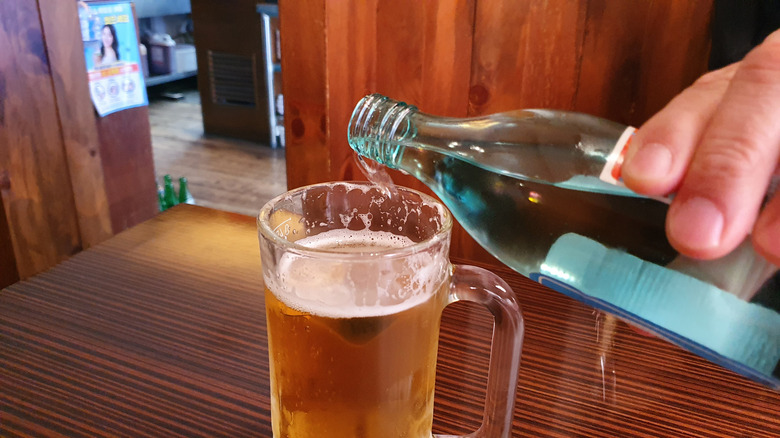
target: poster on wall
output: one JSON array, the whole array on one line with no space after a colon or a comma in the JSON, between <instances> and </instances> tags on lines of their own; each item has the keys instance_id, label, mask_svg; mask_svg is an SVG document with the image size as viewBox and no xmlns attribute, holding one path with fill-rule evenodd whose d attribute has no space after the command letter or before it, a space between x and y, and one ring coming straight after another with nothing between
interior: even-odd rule
<instances>
[{"instance_id":1,"label":"poster on wall","mask_svg":"<svg viewBox=\"0 0 780 438\"><path fill-rule=\"evenodd\" d=\"M125 109L147 105L148 101L140 60L140 53L131 3L127 2L96 3L92 4L79 2L79 15L91 97L97 112L101 117Z\"/></svg>"}]
</instances>

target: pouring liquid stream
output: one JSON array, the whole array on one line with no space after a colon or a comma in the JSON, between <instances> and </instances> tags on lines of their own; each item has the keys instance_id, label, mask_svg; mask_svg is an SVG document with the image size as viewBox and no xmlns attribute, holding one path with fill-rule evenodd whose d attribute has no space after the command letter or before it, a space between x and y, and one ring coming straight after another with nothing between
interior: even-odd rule
<instances>
[{"instance_id":1,"label":"pouring liquid stream","mask_svg":"<svg viewBox=\"0 0 780 438\"><path fill-rule=\"evenodd\" d=\"M391 177L386 170L387 168L373 160L367 159L361 155L354 153L352 154L357 162L360 169L365 177L372 183L378 187L383 194L389 197L395 197L397 194L397 190Z\"/></svg>"}]
</instances>

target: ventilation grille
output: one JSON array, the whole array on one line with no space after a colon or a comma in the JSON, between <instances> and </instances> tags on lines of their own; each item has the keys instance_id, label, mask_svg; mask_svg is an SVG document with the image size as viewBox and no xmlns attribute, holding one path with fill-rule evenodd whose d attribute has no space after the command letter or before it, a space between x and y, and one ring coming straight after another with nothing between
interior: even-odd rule
<instances>
[{"instance_id":1,"label":"ventilation grille","mask_svg":"<svg viewBox=\"0 0 780 438\"><path fill-rule=\"evenodd\" d=\"M256 103L256 88L255 84L254 57L209 51L208 56L212 103L218 104L237 105L254 107Z\"/></svg>"}]
</instances>

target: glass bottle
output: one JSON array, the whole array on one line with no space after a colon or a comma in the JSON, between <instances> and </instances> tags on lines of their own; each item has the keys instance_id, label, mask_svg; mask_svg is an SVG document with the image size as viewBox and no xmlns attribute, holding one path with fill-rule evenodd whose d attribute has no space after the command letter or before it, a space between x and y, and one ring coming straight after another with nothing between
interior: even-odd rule
<instances>
[{"instance_id":1,"label":"glass bottle","mask_svg":"<svg viewBox=\"0 0 780 438\"><path fill-rule=\"evenodd\" d=\"M179 202L176 195L175 189L174 189L171 176L166 174L163 178L163 188L164 192L163 196L166 208L170 208L178 204Z\"/></svg>"},{"instance_id":2,"label":"glass bottle","mask_svg":"<svg viewBox=\"0 0 780 438\"><path fill-rule=\"evenodd\" d=\"M195 204L194 199L189 190L188 185L188 180L184 177L179 177L179 187L178 202L181 204Z\"/></svg>"},{"instance_id":3,"label":"glass bottle","mask_svg":"<svg viewBox=\"0 0 780 438\"><path fill-rule=\"evenodd\" d=\"M410 174L427 184L442 200L465 229L486 250L519 273L599 309L607 311L713 361L762 382L780 388L780 275L777 268L755 252L748 238L731 253L717 260L703 261L679 255L666 240L664 224L669 200L642 197L621 186L619 174L622 155L635 130L611 121L579 113L550 110L520 110L470 118L447 118L420 113L415 107L377 95L364 96L353 111L348 130L349 144L359 155Z\"/></svg>"}]
</instances>

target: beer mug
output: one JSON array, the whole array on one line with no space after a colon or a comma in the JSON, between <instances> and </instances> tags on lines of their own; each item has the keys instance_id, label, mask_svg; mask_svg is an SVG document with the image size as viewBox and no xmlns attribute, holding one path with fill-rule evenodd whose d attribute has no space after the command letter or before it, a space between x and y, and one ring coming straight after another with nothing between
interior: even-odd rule
<instances>
[{"instance_id":1,"label":"beer mug","mask_svg":"<svg viewBox=\"0 0 780 438\"><path fill-rule=\"evenodd\" d=\"M495 317L484 421L476 436L490 438L510 436L523 331L522 315L510 287L494 274L472 266L451 266L448 259L452 219L446 208L430 196L399 186L392 194L371 184L338 182L308 186L285 193L262 207L258 223L267 316L273 432L275 438L431 437L437 350L441 312L446 305L462 299L483 304Z\"/></svg>"}]
</instances>

